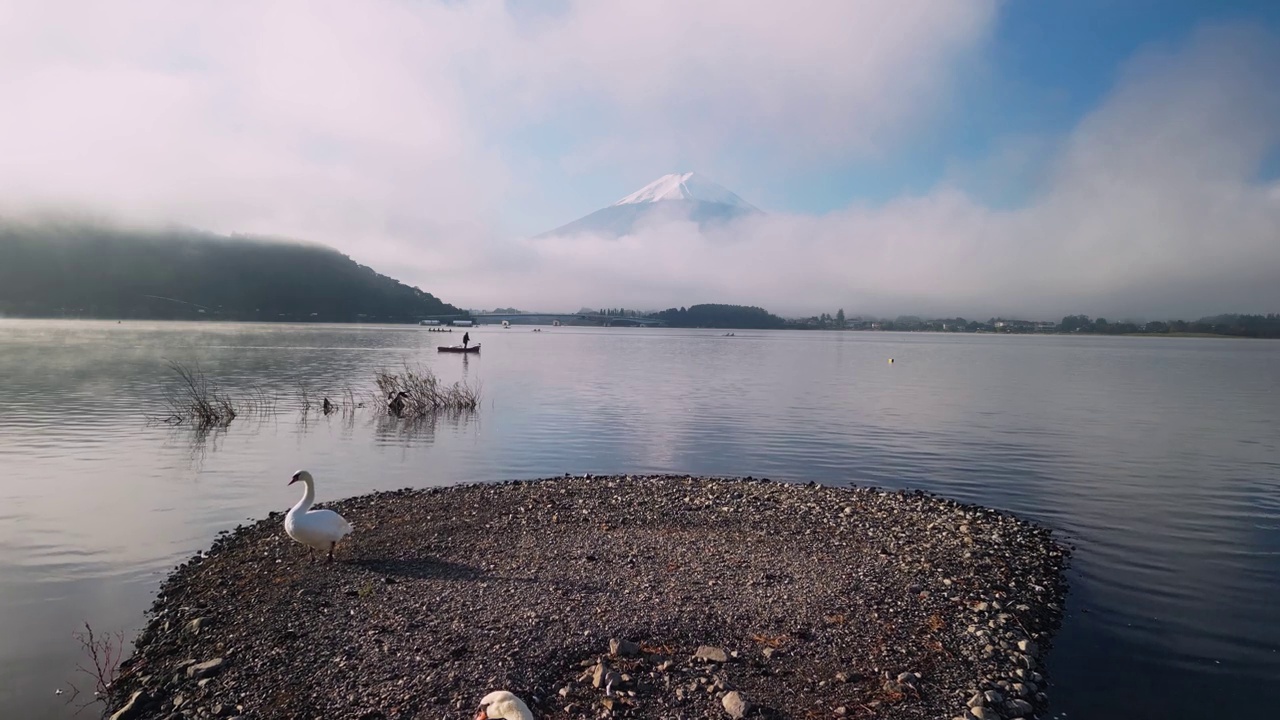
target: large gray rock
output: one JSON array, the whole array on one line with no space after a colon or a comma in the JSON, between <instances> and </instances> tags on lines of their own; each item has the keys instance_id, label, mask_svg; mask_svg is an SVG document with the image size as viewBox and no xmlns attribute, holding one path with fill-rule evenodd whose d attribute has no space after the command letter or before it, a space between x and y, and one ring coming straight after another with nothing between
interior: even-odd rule
<instances>
[{"instance_id":1,"label":"large gray rock","mask_svg":"<svg viewBox=\"0 0 1280 720\"><path fill-rule=\"evenodd\" d=\"M610 654L614 656L632 657L640 654L641 650L640 646L636 643L623 639L614 638L610 640Z\"/></svg>"},{"instance_id":2,"label":"large gray rock","mask_svg":"<svg viewBox=\"0 0 1280 720\"><path fill-rule=\"evenodd\" d=\"M729 660L728 655L723 648L708 646L699 646L694 655L695 658L711 662L721 663L725 663Z\"/></svg>"},{"instance_id":3,"label":"large gray rock","mask_svg":"<svg viewBox=\"0 0 1280 720\"><path fill-rule=\"evenodd\" d=\"M133 693L127 703L113 714L111 716L110 720L131 720L140 714L142 707L149 699L144 690L140 690Z\"/></svg>"},{"instance_id":4,"label":"large gray rock","mask_svg":"<svg viewBox=\"0 0 1280 720\"><path fill-rule=\"evenodd\" d=\"M722 699L722 704L728 715L736 720L744 718L750 709L750 704L742 693L738 691L733 691L726 694Z\"/></svg>"},{"instance_id":5,"label":"large gray rock","mask_svg":"<svg viewBox=\"0 0 1280 720\"><path fill-rule=\"evenodd\" d=\"M1008 702L1006 706L1009 712L1010 716L1017 718L1030 716L1033 712L1034 708L1029 702L1021 699L1014 699Z\"/></svg>"},{"instance_id":6,"label":"large gray rock","mask_svg":"<svg viewBox=\"0 0 1280 720\"><path fill-rule=\"evenodd\" d=\"M214 676L221 671L225 663L224 658L216 658L208 661L191 665L187 668L186 673L188 678L201 679Z\"/></svg>"}]
</instances>

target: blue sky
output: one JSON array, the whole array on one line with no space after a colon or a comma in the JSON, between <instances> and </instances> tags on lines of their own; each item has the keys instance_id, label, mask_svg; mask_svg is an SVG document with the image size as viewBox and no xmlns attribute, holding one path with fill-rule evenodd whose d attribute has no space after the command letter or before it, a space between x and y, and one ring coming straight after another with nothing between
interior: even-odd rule
<instances>
[{"instance_id":1,"label":"blue sky","mask_svg":"<svg viewBox=\"0 0 1280 720\"><path fill-rule=\"evenodd\" d=\"M878 153L797 169L778 170L746 156L678 159L673 167L613 167L585 173L566 170L557 162L602 120L587 107L577 121L561 119L521 129L506 139L513 155L526 156L549 192L514 202L507 223L512 232L537 233L606 205L661 174L689 170L704 172L770 211L820 215L856 203L878 204L906 194L922 194L943 182L954 183L991 205L1016 208L1035 193L1037 172L1051 156L1053 144L1106 98L1124 64L1139 52L1181 44L1197 28L1209 24L1241 22L1280 30L1280 3L1263 0L1024 0L1001 3L989 39L962 63L964 69L951 79L943 102L913 135L885 146ZM1024 165L992 165L992 158L1013 147L1025 151ZM1266 163L1265 175L1280 174L1280 153Z\"/></svg>"},{"instance_id":2,"label":"blue sky","mask_svg":"<svg viewBox=\"0 0 1280 720\"><path fill-rule=\"evenodd\" d=\"M217 5L126 0L105 4L0 0L0 216L80 213L117 222L178 225L318 241L461 306L567 310L588 306L660 308L704 302L741 302L796 315L844 309L863 314L1163 317L1280 308L1280 2L1101 0L649 0L637 2L501 0L228 0ZM719 182L769 214L711 234L679 222L622 237L531 238L611 203L665 174L689 169Z\"/></svg>"}]
</instances>

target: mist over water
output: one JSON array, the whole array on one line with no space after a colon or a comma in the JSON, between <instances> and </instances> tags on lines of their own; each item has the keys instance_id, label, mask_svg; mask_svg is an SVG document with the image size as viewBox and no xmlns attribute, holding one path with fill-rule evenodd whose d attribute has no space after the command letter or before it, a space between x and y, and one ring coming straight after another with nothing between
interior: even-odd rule
<instances>
[{"instance_id":1,"label":"mist over water","mask_svg":"<svg viewBox=\"0 0 1280 720\"><path fill-rule=\"evenodd\" d=\"M72 711L54 691L76 680L77 647L69 635L85 619L97 629L134 631L166 571L238 523L287 509L297 499L287 480L300 467L315 473L320 500L379 490L590 472L682 472L914 488L1007 509L1051 525L1075 546L1067 620L1047 661L1054 715L1065 717L1199 718L1212 714L1263 716L1280 702L1280 616L1271 601L1280 586L1280 422L1280 342L1207 339L772 332L623 329L484 327L469 331L485 348L479 357L439 356L433 346L460 338L412 327L2 321L0 329L0 572L0 703L18 718L65 718ZM321 394L370 387L373 372L409 361L482 387L482 408L472 416L413 427L369 412L302 419L289 397L299 379ZM165 359L196 361L234 393L258 383L285 393L272 417L239 417L229 428L200 437L187 429L148 425L168 381Z\"/></svg>"}]
</instances>

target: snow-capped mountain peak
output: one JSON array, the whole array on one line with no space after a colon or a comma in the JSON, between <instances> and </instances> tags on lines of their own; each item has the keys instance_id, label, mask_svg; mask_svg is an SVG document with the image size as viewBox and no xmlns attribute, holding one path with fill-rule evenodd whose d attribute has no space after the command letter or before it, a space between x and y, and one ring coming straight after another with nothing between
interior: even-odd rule
<instances>
[{"instance_id":1,"label":"snow-capped mountain peak","mask_svg":"<svg viewBox=\"0 0 1280 720\"><path fill-rule=\"evenodd\" d=\"M537 237L584 235L617 238L631 234L639 228L653 228L672 223L696 223L699 229L709 229L746 216L757 214L759 210L731 191L695 173L687 172L664 176L615 203Z\"/></svg>"},{"instance_id":2,"label":"snow-capped mountain peak","mask_svg":"<svg viewBox=\"0 0 1280 720\"><path fill-rule=\"evenodd\" d=\"M756 209L740 197L722 186L692 172L669 174L661 177L615 203L615 206L676 200L717 203L745 209Z\"/></svg>"}]
</instances>

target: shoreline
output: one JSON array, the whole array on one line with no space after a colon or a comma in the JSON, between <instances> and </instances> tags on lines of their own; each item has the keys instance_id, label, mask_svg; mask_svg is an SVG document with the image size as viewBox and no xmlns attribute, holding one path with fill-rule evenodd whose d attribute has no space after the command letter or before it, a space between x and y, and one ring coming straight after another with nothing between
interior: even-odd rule
<instances>
[{"instance_id":1,"label":"shoreline","mask_svg":"<svg viewBox=\"0 0 1280 720\"><path fill-rule=\"evenodd\" d=\"M649 329L756 331L848 332L874 334L897 334L962 336L967 335L1018 336L1126 337L1202 339L1280 340L1280 337L1218 333L1175 332L1163 333L1136 333L996 332L992 331L962 332L931 330L868 330L845 328L784 327L778 328L759 328L724 326L693 327L689 326L651 326ZM225 324L283 326L413 327L437 327L422 326L416 321L357 321L296 319L282 320L199 318L68 317L0 314L0 320L94 322L108 324L113 322L150 323ZM498 328L503 327L498 323L476 323L470 326L452 326L456 329ZM566 328L599 328L628 326L609 326L584 323L561 325ZM552 327L541 323L513 322L510 327Z\"/></svg>"},{"instance_id":2,"label":"shoreline","mask_svg":"<svg viewBox=\"0 0 1280 720\"><path fill-rule=\"evenodd\" d=\"M1002 512L913 492L667 475L558 478L375 493L322 504L341 512L356 528L331 564L307 562L306 550L284 536L281 512L226 534L167 577L107 703L114 720L223 717L268 718L353 717L367 720L471 716L480 697L495 689L510 689L529 703L536 717L729 717L725 695L746 699L751 717L839 716L889 718L1011 718L1043 713L1048 701L1042 660L1061 619L1068 551L1046 529Z\"/></svg>"}]
</instances>

